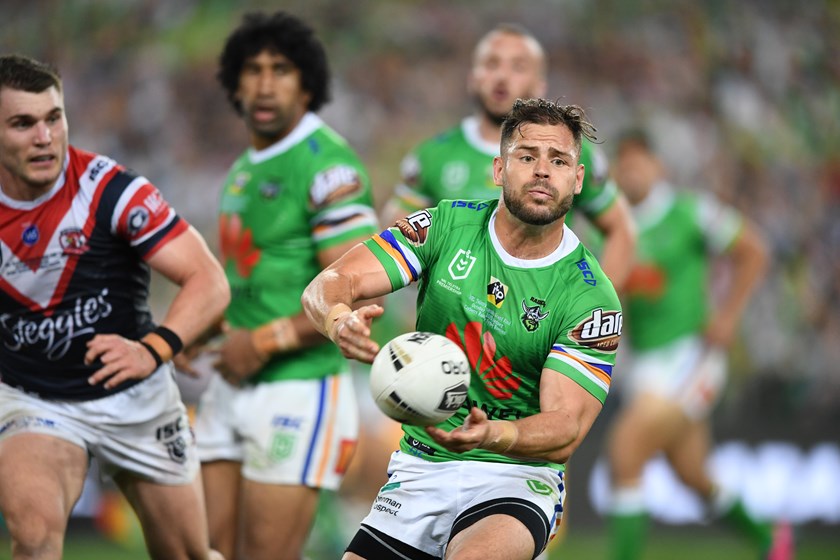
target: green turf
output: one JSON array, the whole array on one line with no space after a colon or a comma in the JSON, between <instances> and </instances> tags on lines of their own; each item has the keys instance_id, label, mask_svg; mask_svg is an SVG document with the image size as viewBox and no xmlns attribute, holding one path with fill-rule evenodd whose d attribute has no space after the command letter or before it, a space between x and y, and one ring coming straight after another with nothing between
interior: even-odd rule
<instances>
[{"instance_id":1,"label":"green turf","mask_svg":"<svg viewBox=\"0 0 840 560\"><path fill-rule=\"evenodd\" d=\"M714 529L703 527L691 527L678 529L657 529L652 532L644 560L758 560L755 551L740 539ZM149 560L144 551L136 546L126 547L109 542L91 532L86 531L69 535L65 547L64 560ZM573 530L551 551L550 560L606 560L607 544L603 533ZM798 541L797 560L840 560L840 530L836 530L837 536L833 535L831 529L807 529L799 532ZM0 537L0 560L10 559L8 541ZM309 557L309 560L337 560L338 556Z\"/></svg>"}]
</instances>

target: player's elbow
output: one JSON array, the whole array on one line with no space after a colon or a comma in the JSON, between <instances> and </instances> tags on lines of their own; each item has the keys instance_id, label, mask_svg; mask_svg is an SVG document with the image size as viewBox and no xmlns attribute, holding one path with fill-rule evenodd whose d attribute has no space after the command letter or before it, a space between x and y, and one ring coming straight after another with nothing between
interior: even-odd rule
<instances>
[{"instance_id":1,"label":"player's elbow","mask_svg":"<svg viewBox=\"0 0 840 560\"><path fill-rule=\"evenodd\" d=\"M225 275L220 266L215 266L209 274L206 283L206 291L208 296L203 304L211 307L212 313L215 318L219 319L231 301L231 293L229 284Z\"/></svg>"}]
</instances>

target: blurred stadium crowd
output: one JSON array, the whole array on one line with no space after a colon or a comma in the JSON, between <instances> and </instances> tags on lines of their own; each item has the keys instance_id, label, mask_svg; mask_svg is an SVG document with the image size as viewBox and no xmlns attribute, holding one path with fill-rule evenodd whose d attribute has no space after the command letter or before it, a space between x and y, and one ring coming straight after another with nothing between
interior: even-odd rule
<instances>
[{"instance_id":1,"label":"blurred stadium crowd","mask_svg":"<svg viewBox=\"0 0 840 560\"><path fill-rule=\"evenodd\" d=\"M281 6L311 21L327 46L334 75L333 101L321 115L355 146L369 167L380 205L397 182L400 158L414 143L455 122L472 109L464 86L472 45L483 32L499 21L517 21L530 28L546 47L550 63L550 96L585 106L609 155L613 137L625 127L642 125L653 134L678 186L711 190L755 219L769 239L773 255L772 269L746 317L742 340L734 353L735 395L762 384L781 388L774 406L803 428L837 425L840 411L840 165L840 4L827 0L792 3L784 0L675 3L653 0L552 0L475 2L367 0L293 0ZM5 24L0 27L0 50L21 52L54 62L65 78L73 144L107 154L145 172L180 212L214 242L217 194L228 166L246 143L244 128L229 108L213 76L222 39L248 9L278 9L276 2L130 0L114 1L4 0L0 8Z\"/></svg>"}]
</instances>

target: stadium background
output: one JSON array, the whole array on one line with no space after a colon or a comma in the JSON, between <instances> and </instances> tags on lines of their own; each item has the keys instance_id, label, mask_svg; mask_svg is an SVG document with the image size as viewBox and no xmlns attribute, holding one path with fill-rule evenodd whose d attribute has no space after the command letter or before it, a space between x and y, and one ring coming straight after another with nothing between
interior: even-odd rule
<instances>
[{"instance_id":1,"label":"stadium background","mask_svg":"<svg viewBox=\"0 0 840 560\"><path fill-rule=\"evenodd\" d=\"M63 74L73 144L110 155L147 175L184 216L215 245L215 202L227 167L247 143L244 128L229 108L213 76L222 40L247 9L287 9L309 20L325 43L333 71L333 100L321 115L350 141L368 164L380 206L397 182L400 157L416 142L455 123L473 109L464 89L471 49L478 37L499 21L517 21L530 28L546 46L550 63L550 96L585 106L609 155L614 135L629 125L644 124L656 138L677 185L712 191L753 218L771 241L773 266L748 312L732 358L731 383L717 411L715 466L740 488L749 506L767 517L787 516L797 523L803 558L840 558L840 228L840 3L835 0L676 3L650 0L419 1L329 0L258 2L134 0L4 0L0 5L0 51L25 53L55 63ZM698 525L697 505L655 464L647 475L648 495L658 522L649 557L718 558L750 558L749 550L723 531ZM615 395L570 467L569 534L553 557L598 558L607 550L602 539L603 468L598 459L603 432L621 395ZM66 558L144 558L136 525L107 487L92 483L71 523ZM330 522L354 530L359 505L341 503L345 516ZM335 529L320 524L312 558L334 558L319 545ZM371 435L383 433L381 417L370 411ZM172 295L164 285L155 284L156 306ZM350 483L361 486L374 474L357 473ZM0 560L8 554L7 536L0 532ZM368 438L368 454L387 455Z\"/></svg>"}]
</instances>

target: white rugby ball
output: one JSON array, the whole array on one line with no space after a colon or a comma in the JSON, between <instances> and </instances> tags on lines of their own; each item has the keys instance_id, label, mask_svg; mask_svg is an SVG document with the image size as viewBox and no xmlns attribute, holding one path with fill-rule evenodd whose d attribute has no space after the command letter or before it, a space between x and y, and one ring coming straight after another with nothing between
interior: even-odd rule
<instances>
[{"instance_id":1,"label":"white rugby ball","mask_svg":"<svg viewBox=\"0 0 840 560\"><path fill-rule=\"evenodd\" d=\"M409 332L393 339L382 347L372 363L369 385L372 397L380 409L389 417L402 423L419 426L435 425L449 418L466 400L471 377L468 360L458 345L443 336L427 332Z\"/></svg>"}]
</instances>

